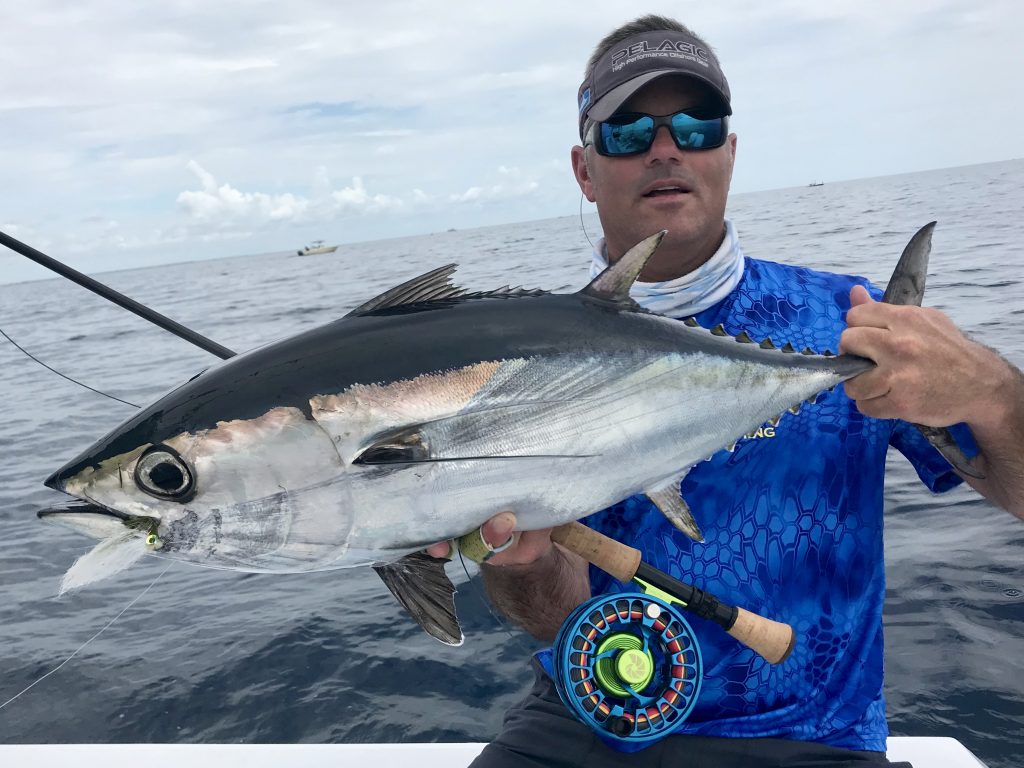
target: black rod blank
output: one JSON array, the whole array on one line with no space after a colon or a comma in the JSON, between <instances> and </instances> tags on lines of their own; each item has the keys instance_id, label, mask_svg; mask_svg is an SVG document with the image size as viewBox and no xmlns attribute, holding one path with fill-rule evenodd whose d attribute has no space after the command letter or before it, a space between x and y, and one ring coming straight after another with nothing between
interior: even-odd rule
<instances>
[{"instance_id":1,"label":"black rod blank","mask_svg":"<svg viewBox=\"0 0 1024 768\"><path fill-rule=\"evenodd\" d=\"M85 275L0 231L0 244L47 268L150 322L222 359L232 358L236 353L144 305Z\"/></svg>"}]
</instances>

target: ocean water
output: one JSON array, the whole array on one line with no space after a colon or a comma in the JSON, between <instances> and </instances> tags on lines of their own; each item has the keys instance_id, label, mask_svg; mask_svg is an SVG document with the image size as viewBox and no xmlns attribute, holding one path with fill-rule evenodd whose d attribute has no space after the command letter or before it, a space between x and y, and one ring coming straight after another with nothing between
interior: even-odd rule
<instances>
[{"instance_id":1,"label":"ocean water","mask_svg":"<svg viewBox=\"0 0 1024 768\"><path fill-rule=\"evenodd\" d=\"M538 644L490 614L475 574L450 565L467 642L460 648L443 647L407 620L369 568L300 575L251 575L202 569L149 558L105 582L57 599L60 576L93 542L37 520L34 512L61 498L41 485L46 476L134 410L80 388L51 373L0 340L0 703L51 670L148 588L143 597L69 663L0 711L0 742L350 742L485 741L497 732L503 711L521 697L530 683L526 660ZM994 768L1024 765L1024 525L963 488L937 498L922 487L906 461L891 455L886 490L887 594L886 623L888 713L892 734L955 736ZM920 225L937 219L926 303L947 312L962 329L1024 365L1024 160L993 164L733 196L729 211L751 256L864 275L884 284L907 240ZM325 323L397 282L445 263L458 262L460 283L478 289L514 284L568 292L584 285L591 240L600 234L595 215L509 225L345 246L334 254L306 258L287 253L180 264L104 274L104 282L237 351ZM215 361L211 356L61 279L0 286L0 327L37 356L66 374L131 402L145 404Z\"/></svg>"}]
</instances>

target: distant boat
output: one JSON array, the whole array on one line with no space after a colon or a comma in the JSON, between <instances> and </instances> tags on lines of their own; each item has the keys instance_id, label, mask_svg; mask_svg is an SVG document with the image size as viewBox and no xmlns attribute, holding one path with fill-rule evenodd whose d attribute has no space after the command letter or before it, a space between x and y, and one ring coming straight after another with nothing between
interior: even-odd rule
<instances>
[{"instance_id":1,"label":"distant boat","mask_svg":"<svg viewBox=\"0 0 1024 768\"><path fill-rule=\"evenodd\" d=\"M323 240L316 240L296 252L300 256L332 253L337 250L338 245L326 246Z\"/></svg>"},{"instance_id":2,"label":"distant boat","mask_svg":"<svg viewBox=\"0 0 1024 768\"><path fill-rule=\"evenodd\" d=\"M822 181L818 181L816 182L812 182L808 184L808 187L816 187L821 186L825 183Z\"/></svg>"}]
</instances>

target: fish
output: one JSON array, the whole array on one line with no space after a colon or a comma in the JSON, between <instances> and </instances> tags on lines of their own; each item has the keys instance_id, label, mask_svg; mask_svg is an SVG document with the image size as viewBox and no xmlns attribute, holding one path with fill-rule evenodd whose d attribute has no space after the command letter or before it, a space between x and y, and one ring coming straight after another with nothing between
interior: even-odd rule
<instances>
[{"instance_id":1,"label":"fish","mask_svg":"<svg viewBox=\"0 0 1024 768\"><path fill-rule=\"evenodd\" d=\"M520 530L548 528L582 518L634 494L645 493L676 527L698 541L702 531L679 493L680 482L692 466L875 364L867 359L782 346L647 312L628 293L665 233L646 238L575 294L513 288L471 292L453 284L454 265L443 266L388 290L332 322L230 358L198 374L128 419L51 475L45 485L74 497L70 504L38 511L39 518L68 526L102 542L73 566L64 580L69 589L102 577L112 562L126 568L144 552L201 566L251 572L291 573L371 566L417 623L434 638L455 646L464 641L444 560L428 556L425 547L472 532L497 512L515 509ZM930 248L930 230L907 248L917 254Z\"/></svg>"}]
</instances>

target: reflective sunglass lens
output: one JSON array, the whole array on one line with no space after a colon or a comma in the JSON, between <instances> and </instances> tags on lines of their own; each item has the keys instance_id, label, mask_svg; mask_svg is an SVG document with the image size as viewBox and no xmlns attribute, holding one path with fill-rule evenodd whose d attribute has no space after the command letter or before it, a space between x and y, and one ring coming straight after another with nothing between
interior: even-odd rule
<instances>
[{"instance_id":1,"label":"reflective sunglass lens","mask_svg":"<svg viewBox=\"0 0 1024 768\"><path fill-rule=\"evenodd\" d=\"M723 122L720 118L709 120L702 120L690 117L684 113L678 113L672 116L672 131L676 144L682 149L690 149L713 148L721 145Z\"/></svg>"},{"instance_id":2,"label":"reflective sunglass lens","mask_svg":"<svg viewBox=\"0 0 1024 768\"><path fill-rule=\"evenodd\" d=\"M597 147L599 153L609 156L626 156L645 153L651 148L657 128L664 125L669 127L674 141L679 148L696 150L716 148L724 143L726 128L726 118L700 119L680 111L670 117L656 117L636 113L619 115L598 124Z\"/></svg>"},{"instance_id":3,"label":"reflective sunglass lens","mask_svg":"<svg viewBox=\"0 0 1024 768\"><path fill-rule=\"evenodd\" d=\"M654 129L654 119L648 116L642 116L635 120L623 123L605 122L600 124L601 137L604 151L611 155L625 155L641 153L649 149L653 139Z\"/></svg>"}]
</instances>

